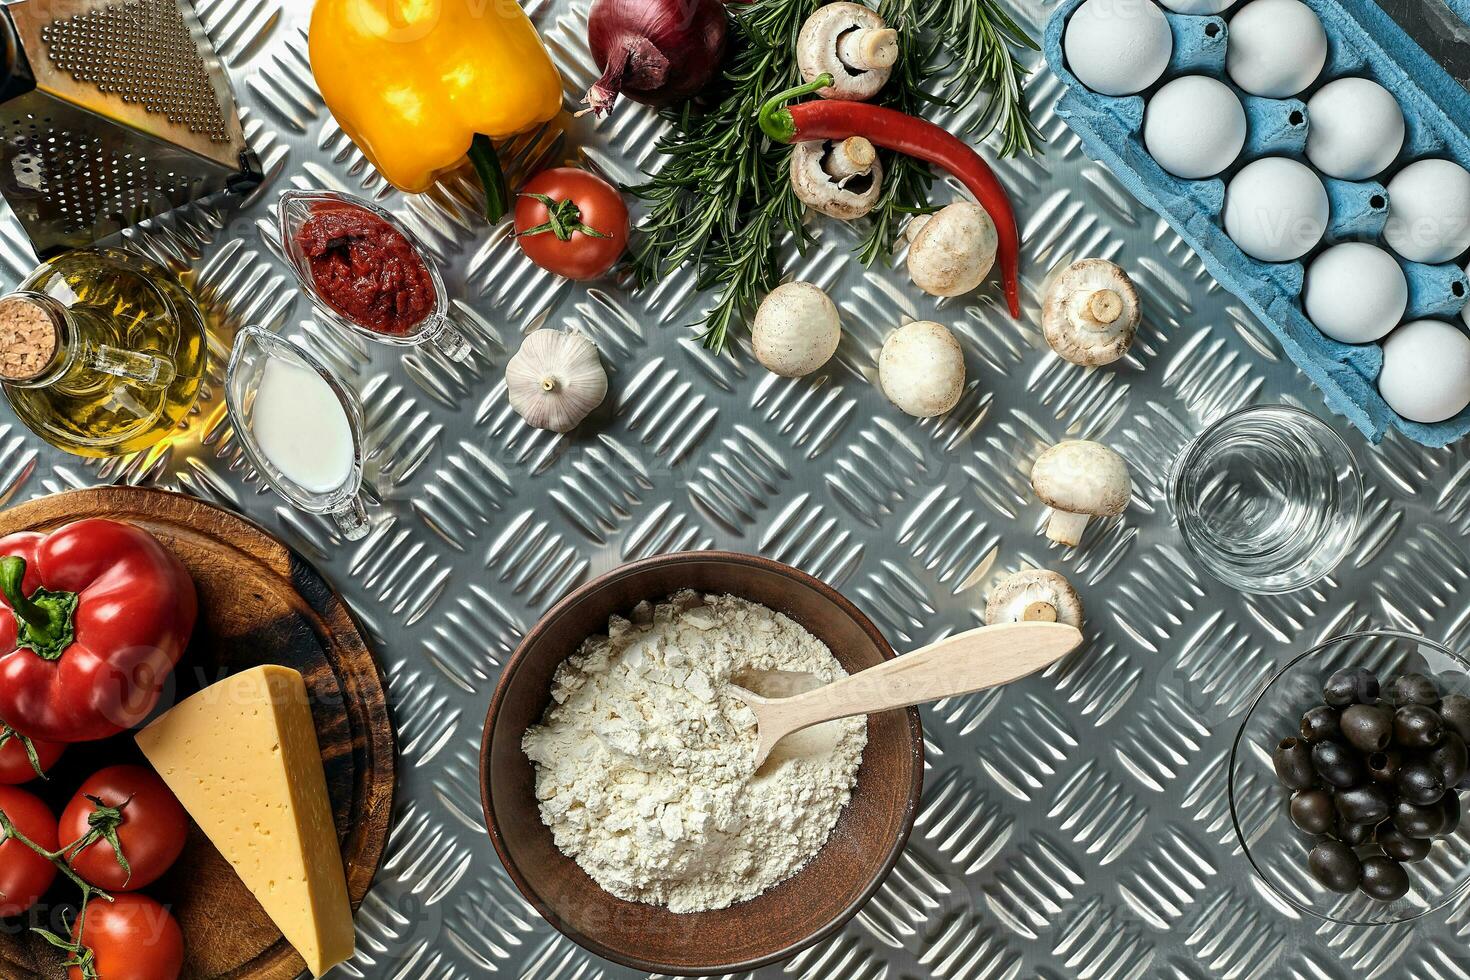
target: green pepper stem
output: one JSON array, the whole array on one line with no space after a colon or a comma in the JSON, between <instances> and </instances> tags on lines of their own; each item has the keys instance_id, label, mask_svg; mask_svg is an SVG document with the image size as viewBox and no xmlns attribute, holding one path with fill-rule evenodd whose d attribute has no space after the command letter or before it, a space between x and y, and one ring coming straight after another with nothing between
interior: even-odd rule
<instances>
[{"instance_id":1,"label":"green pepper stem","mask_svg":"<svg viewBox=\"0 0 1470 980\"><path fill-rule=\"evenodd\" d=\"M485 194L485 215L490 224L496 224L507 214L509 207L508 191L505 176L496 151L490 138L482 134L475 134L468 155L477 173Z\"/></svg>"},{"instance_id":2,"label":"green pepper stem","mask_svg":"<svg viewBox=\"0 0 1470 980\"><path fill-rule=\"evenodd\" d=\"M816 92L833 84L834 78L830 73L824 73L805 83L779 92L766 101L759 111L758 120L761 129L772 139L781 143L791 143L797 135L797 128L791 112L786 103Z\"/></svg>"},{"instance_id":3,"label":"green pepper stem","mask_svg":"<svg viewBox=\"0 0 1470 980\"><path fill-rule=\"evenodd\" d=\"M78 604L77 593L51 591L39 587L30 597L24 596L23 583L27 562L18 556L11 555L0 558L0 589L17 620L17 647L26 647L46 660L56 660L74 640L74 614Z\"/></svg>"}]
</instances>

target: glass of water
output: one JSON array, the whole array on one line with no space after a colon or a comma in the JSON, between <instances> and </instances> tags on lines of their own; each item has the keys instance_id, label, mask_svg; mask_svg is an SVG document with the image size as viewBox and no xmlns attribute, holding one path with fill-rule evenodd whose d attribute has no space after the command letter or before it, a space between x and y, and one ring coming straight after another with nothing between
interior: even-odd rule
<instances>
[{"instance_id":1,"label":"glass of water","mask_svg":"<svg viewBox=\"0 0 1470 980\"><path fill-rule=\"evenodd\" d=\"M1239 591L1262 594L1282 593L1306 587L1327 575L1344 556L1354 540L1363 502L1361 474L1350 449L1328 425L1309 413L1286 405L1246 408L1219 419L1190 443L1175 461L1170 478L1170 495L1175 518L1187 547L1210 574Z\"/></svg>"}]
</instances>

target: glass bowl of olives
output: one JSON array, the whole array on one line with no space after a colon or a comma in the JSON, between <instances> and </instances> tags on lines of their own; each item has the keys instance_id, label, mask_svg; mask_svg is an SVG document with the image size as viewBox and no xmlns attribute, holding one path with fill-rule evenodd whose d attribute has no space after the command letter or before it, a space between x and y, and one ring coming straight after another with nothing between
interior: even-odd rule
<instances>
[{"instance_id":1,"label":"glass bowl of olives","mask_svg":"<svg viewBox=\"0 0 1470 980\"><path fill-rule=\"evenodd\" d=\"M1231 751L1228 787L1232 821L1244 854L1265 884L1288 905L1330 921L1361 925L1395 924L1442 908L1459 898L1470 885L1470 818L1461 823L1461 790L1470 791L1466 742L1470 737L1470 662L1429 638L1388 628L1333 637L1289 662L1271 678L1248 711Z\"/></svg>"}]
</instances>

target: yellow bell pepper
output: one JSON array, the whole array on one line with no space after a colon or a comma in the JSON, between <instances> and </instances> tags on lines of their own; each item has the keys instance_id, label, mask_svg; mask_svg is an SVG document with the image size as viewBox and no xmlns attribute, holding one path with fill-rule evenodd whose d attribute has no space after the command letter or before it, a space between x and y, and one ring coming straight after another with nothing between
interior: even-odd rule
<instances>
[{"instance_id":1,"label":"yellow bell pepper","mask_svg":"<svg viewBox=\"0 0 1470 980\"><path fill-rule=\"evenodd\" d=\"M326 105L346 132L388 182L407 192L423 192L442 174L457 167L468 153L486 185L487 211L497 221L507 207L504 184L490 139L504 139L552 119L561 109L561 79L543 43L516 0L316 0L310 25L309 50L312 70Z\"/></svg>"}]
</instances>

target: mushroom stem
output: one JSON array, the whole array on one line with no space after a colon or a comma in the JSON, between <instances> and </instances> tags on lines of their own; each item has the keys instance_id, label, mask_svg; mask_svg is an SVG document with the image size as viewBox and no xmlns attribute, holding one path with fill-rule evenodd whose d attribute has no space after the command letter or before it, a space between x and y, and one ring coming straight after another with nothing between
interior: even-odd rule
<instances>
[{"instance_id":1,"label":"mushroom stem","mask_svg":"<svg viewBox=\"0 0 1470 980\"><path fill-rule=\"evenodd\" d=\"M1069 547L1074 547L1079 544L1084 530L1091 516L1087 514L1071 513L1054 509L1048 522L1046 534L1049 539Z\"/></svg>"},{"instance_id":2,"label":"mushroom stem","mask_svg":"<svg viewBox=\"0 0 1470 980\"><path fill-rule=\"evenodd\" d=\"M834 178L840 180L847 177L869 173L876 158L876 149L866 138L854 136L832 145L825 168Z\"/></svg>"},{"instance_id":3,"label":"mushroom stem","mask_svg":"<svg viewBox=\"0 0 1470 980\"><path fill-rule=\"evenodd\" d=\"M889 69L896 63L899 53L897 31L890 28L849 31L838 40L837 49L839 59L850 68L857 70Z\"/></svg>"},{"instance_id":4,"label":"mushroom stem","mask_svg":"<svg viewBox=\"0 0 1470 980\"><path fill-rule=\"evenodd\" d=\"M1123 312L1123 301L1118 292L1112 289L1100 289L1093 292L1088 298L1087 307L1093 319L1103 328L1116 322Z\"/></svg>"},{"instance_id":5,"label":"mushroom stem","mask_svg":"<svg viewBox=\"0 0 1470 980\"><path fill-rule=\"evenodd\" d=\"M1042 622L1056 622L1058 618L1058 611L1052 603L1037 601L1029 604L1022 613L1022 621L1029 622L1035 621Z\"/></svg>"}]
</instances>

